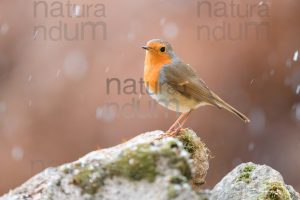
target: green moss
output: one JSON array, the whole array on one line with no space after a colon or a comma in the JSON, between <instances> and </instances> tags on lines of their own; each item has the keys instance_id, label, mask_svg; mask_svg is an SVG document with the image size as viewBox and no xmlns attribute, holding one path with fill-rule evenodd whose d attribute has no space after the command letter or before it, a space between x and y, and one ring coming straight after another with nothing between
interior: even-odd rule
<instances>
[{"instance_id":1,"label":"green moss","mask_svg":"<svg viewBox=\"0 0 300 200\"><path fill-rule=\"evenodd\" d=\"M255 165L249 164L245 166L240 175L237 179L237 181L242 181L249 184L251 181L251 176L252 172L255 168Z\"/></svg>"},{"instance_id":2,"label":"green moss","mask_svg":"<svg viewBox=\"0 0 300 200\"><path fill-rule=\"evenodd\" d=\"M168 189L168 199L173 199L177 197L178 197L178 196L180 193L180 186L179 186L175 184L171 184L169 185L167 191Z\"/></svg>"},{"instance_id":3,"label":"green moss","mask_svg":"<svg viewBox=\"0 0 300 200\"><path fill-rule=\"evenodd\" d=\"M183 157L180 157L178 154L173 148L178 148L178 143L177 145L176 141L170 141L164 145L161 150L161 155L169 158L169 162L168 163L170 167L176 169L180 171L182 175L186 177L188 179L190 179L192 175L191 172L190 166L188 163L187 159Z\"/></svg>"},{"instance_id":4,"label":"green moss","mask_svg":"<svg viewBox=\"0 0 300 200\"><path fill-rule=\"evenodd\" d=\"M61 180L59 180L56 182L56 186L59 187L61 186Z\"/></svg>"},{"instance_id":5,"label":"green moss","mask_svg":"<svg viewBox=\"0 0 300 200\"><path fill-rule=\"evenodd\" d=\"M238 177L238 181L243 181L247 183L250 183L251 181L251 174L247 172L248 173L240 173L242 174Z\"/></svg>"},{"instance_id":6,"label":"green moss","mask_svg":"<svg viewBox=\"0 0 300 200\"><path fill-rule=\"evenodd\" d=\"M150 149L152 145L148 144L142 144L137 146L137 148L133 150L131 149L126 150L120 155L119 159L112 163L107 166L107 170L111 176L122 176L127 178L131 180L137 181L142 179L146 179L151 182L153 182L158 173L156 170L156 163L159 156L161 156L169 158L169 164L171 168L177 169L185 176L189 179L191 176L191 172L190 167L186 159L178 156L176 152L172 149L175 147L178 147L176 142L170 141L163 146L159 149L154 151Z\"/></svg>"},{"instance_id":7,"label":"green moss","mask_svg":"<svg viewBox=\"0 0 300 200\"><path fill-rule=\"evenodd\" d=\"M177 197L180 193L181 188L183 183L187 183L187 181L186 177L180 175L178 176L174 176L170 178L170 183L168 187L168 199L172 199Z\"/></svg>"},{"instance_id":8,"label":"green moss","mask_svg":"<svg viewBox=\"0 0 300 200\"><path fill-rule=\"evenodd\" d=\"M188 132L191 131L187 129L183 129L180 133L179 135L178 133L177 139L181 141L183 143L184 149L190 153L192 156L199 148L199 146L195 140L194 136L190 133Z\"/></svg>"},{"instance_id":9,"label":"green moss","mask_svg":"<svg viewBox=\"0 0 300 200\"><path fill-rule=\"evenodd\" d=\"M68 168L64 168L63 171L65 174L69 174L70 173L70 169Z\"/></svg>"},{"instance_id":10,"label":"green moss","mask_svg":"<svg viewBox=\"0 0 300 200\"><path fill-rule=\"evenodd\" d=\"M68 174L72 173L74 170L75 169L80 169L82 168L82 164L78 162L79 163L73 163L68 166L65 166L61 169L63 173Z\"/></svg>"},{"instance_id":11,"label":"green moss","mask_svg":"<svg viewBox=\"0 0 300 200\"><path fill-rule=\"evenodd\" d=\"M267 200L291 200L291 198L289 193L285 186L280 182L273 182L268 184L268 191L264 198L262 199Z\"/></svg>"},{"instance_id":12,"label":"green moss","mask_svg":"<svg viewBox=\"0 0 300 200\"><path fill-rule=\"evenodd\" d=\"M245 167L243 171L246 172L251 172L256 168L255 165L249 164L246 166Z\"/></svg>"},{"instance_id":13,"label":"green moss","mask_svg":"<svg viewBox=\"0 0 300 200\"><path fill-rule=\"evenodd\" d=\"M89 169L84 167L82 168L76 169L80 171L73 177L73 184L78 186L82 189L83 193L87 193L92 195L96 193L101 186L102 186L104 182L104 178L100 176L102 173L99 171L93 169Z\"/></svg>"},{"instance_id":14,"label":"green moss","mask_svg":"<svg viewBox=\"0 0 300 200\"><path fill-rule=\"evenodd\" d=\"M202 191L204 190L200 191L196 191L197 194L199 198L199 200L209 200L211 195L212 194L208 191Z\"/></svg>"},{"instance_id":15,"label":"green moss","mask_svg":"<svg viewBox=\"0 0 300 200\"><path fill-rule=\"evenodd\" d=\"M173 149L178 147L176 140L172 140L159 147L154 147L150 144L141 144L134 147L126 149L120 154L116 160L101 167L96 169L91 169L80 165L72 167L72 169L62 169L66 173L75 174L72 183L80 187L84 193L95 194L98 190L104 183L105 179L110 177L119 176L127 178L133 181L138 181L144 179L148 180L149 182L153 182L158 174L157 167L157 162L160 157L164 157L167 158L170 168L176 169L180 171L183 176L175 178L174 176L170 183L174 183L178 184L191 178L191 170L187 159L178 155L178 151ZM74 172L78 170L78 172Z\"/></svg>"},{"instance_id":16,"label":"green moss","mask_svg":"<svg viewBox=\"0 0 300 200\"><path fill-rule=\"evenodd\" d=\"M110 176L123 176L131 180L137 181L142 179L146 179L151 182L154 181L157 174L156 167L157 153L154 152L150 150L150 145L148 144L141 144L143 145L138 145L136 149L132 150L133 149L128 149L123 152L120 156L119 159L112 163L107 166L108 172Z\"/></svg>"},{"instance_id":17,"label":"green moss","mask_svg":"<svg viewBox=\"0 0 300 200\"><path fill-rule=\"evenodd\" d=\"M172 178L171 176L170 183L175 184L181 184L187 182L187 179L183 176L173 176Z\"/></svg>"}]
</instances>

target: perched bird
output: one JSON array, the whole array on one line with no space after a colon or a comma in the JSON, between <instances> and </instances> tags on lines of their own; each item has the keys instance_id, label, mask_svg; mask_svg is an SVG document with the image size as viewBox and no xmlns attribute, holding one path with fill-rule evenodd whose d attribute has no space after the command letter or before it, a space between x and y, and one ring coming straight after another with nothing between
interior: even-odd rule
<instances>
[{"instance_id":1,"label":"perched bird","mask_svg":"<svg viewBox=\"0 0 300 200\"><path fill-rule=\"evenodd\" d=\"M144 69L144 80L146 88L151 97L155 99L161 105L171 110L182 113L172 126L168 129L167 133L171 135L175 135L179 132L186 121L191 111L205 105L211 105L218 108L222 108L234 114L246 123L251 121L243 114L224 101L209 89L203 80L200 79L190 65L184 63L181 59L177 57L171 45L167 42L160 39L154 39L147 42L146 46L141 47L146 50Z\"/></svg>"}]
</instances>

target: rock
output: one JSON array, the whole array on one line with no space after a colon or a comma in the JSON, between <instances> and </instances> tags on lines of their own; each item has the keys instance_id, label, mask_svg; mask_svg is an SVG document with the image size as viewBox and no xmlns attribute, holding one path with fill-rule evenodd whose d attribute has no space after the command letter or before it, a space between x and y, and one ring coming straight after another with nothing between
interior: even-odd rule
<instances>
[{"instance_id":1,"label":"rock","mask_svg":"<svg viewBox=\"0 0 300 200\"><path fill-rule=\"evenodd\" d=\"M245 163L238 166L232 171L228 174L215 186L211 192L210 199L215 200L228 200L226 199L235 200L295 200L299 200L300 198L298 193L290 186L285 185L284 181L280 173L273 169L265 165L258 165L251 163Z\"/></svg>"},{"instance_id":2,"label":"rock","mask_svg":"<svg viewBox=\"0 0 300 200\"><path fill-rule=\"evenodd\" d=\"M76 200L87 199L116 200L123 199L138 200L142 198L144 200L166 200L170 199L179 200L196 200L207 199L207 194L196 192L193 188L204 182L209 165L208 161L209 157L209 152L205 146L192 130L184 129L178 138L164 137L161 139L156 139L163 136L163 131L156 131L142 134L130 140L125 143L111 148L100 150L90 153L77 161L54 168L50 168L28 180L25 184L3 196L1 200L29 199L36 200L44 199L55 200Z\"/></svg>"},{"instance_id":3,"label":"rock","mask_svg":"<svg viewBox=\"0 0 300 200\"><path fill-rule=\"evenodd\" d=\"M92 152L77 161L54 168L48 168L43 172L35 176L18 188L11 191L7 194L0 198L0 200L116 200L124 199L131 200L208 200L300 200L299 194L292 187L285 184L283 179L279 172L265 165L259 165L252 163L245 163L238 166L224 177L211 191L206 190L199 192L199 185L203 183L209 166L209 151L194 132L188 129L184 129L176 138L166 136L162 131L155 131L142 134L120 145L110 148Z\"/></svg>"},{"instance_id":4,"label":"rock","mask_svg":"<svg viewBox=\"0 0 300 200\"><path fill-rule=\"evenodd\" d=\"M206 174L209 168L209 161L208 163L210 153L208 149L209 148L206 148L204 143L199 138L196 133L188 129L185 129L180 132L182 133L178 135L177 138L178 139L183 143L184 149L188 151L192 159L193 163L192 165L194 169L194 175L191 182L193 186L197 188L198 186L203 184L205 181Z\"/></svg>"}]
</instances>

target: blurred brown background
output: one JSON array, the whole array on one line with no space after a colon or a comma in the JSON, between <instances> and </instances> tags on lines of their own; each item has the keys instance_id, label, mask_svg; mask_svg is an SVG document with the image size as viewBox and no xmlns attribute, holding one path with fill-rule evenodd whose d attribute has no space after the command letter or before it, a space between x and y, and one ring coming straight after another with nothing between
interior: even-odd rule
<instances>
[{"instance_id":1,"label":"blurred brown background","mask_svg":"<svg viewBox=\"0 0 300 200\"><path fill-rule=\"evenodd\" d=\"M47 167L72 161L95 149L112 146L143 132L159 129L166 130L176 118L176 114L159 106L149 107L152 101L147 94L140 95L138 82L143 74L144 51L140 47L153 38L163 38L170 42L179 56L194 67L198 73L215 92L250 117L253 123L246 125L228 113L211 107L200 108L191 115L187 125L196 131L210 149L213 155L207 181L203 188L211 187L236 165L242 162L250 161L271 166L283 174L285 181L300 191L300 64L298 52L300 48L300 2L296 0L286 1L265 0L261 1L209 1L204 5L202 1L158 0L112 1L93 0L89 1L70 0L69 4L78 4L71 9L72 16L68 16L67 1L44 0L40 1L1 0L0 7L0 194L5 193ZM106 90L108 78L118 78L123 90L125 86L124 81L129 78L134 79L137 85L137 94L119 94L115 83L108 94ZM101 22L96 32L96 38L91 38L91 30L85 29L84 36L70 41L64 34L76 36L76 25L80 31L83 23L95 23ZM58 31L54 27L61 23L66 27ZM63 14L59 10L59 3L63 3ZM132 101L140 106L131 107ZM226 30L217 27L225 24ZM91 6L87 17L87 5Z\"/></svg>"}]
</instances>

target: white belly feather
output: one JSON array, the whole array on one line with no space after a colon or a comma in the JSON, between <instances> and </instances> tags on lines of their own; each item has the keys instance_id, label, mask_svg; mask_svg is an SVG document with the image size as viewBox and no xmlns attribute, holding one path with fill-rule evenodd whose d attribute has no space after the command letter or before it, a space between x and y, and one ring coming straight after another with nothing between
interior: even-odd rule
<instances>
[{"instance_id":1,"label":"white belly feather","mask_svg":"<svg viewBox=\"0 0 300 200\"><path fill-rule=\"evenodd\" d=\"M147 88L148 91L150 96L154 99L161 105L173 111L183 113L188 112L192 109L195 109L203 105L207 104L203 102L197 102L196 100L187 98L180 93L175 90L171 87L165 84L163 84L160 89L160 92L156 94L152 92L150 88Z\"/></svg>"}]
</instances>

